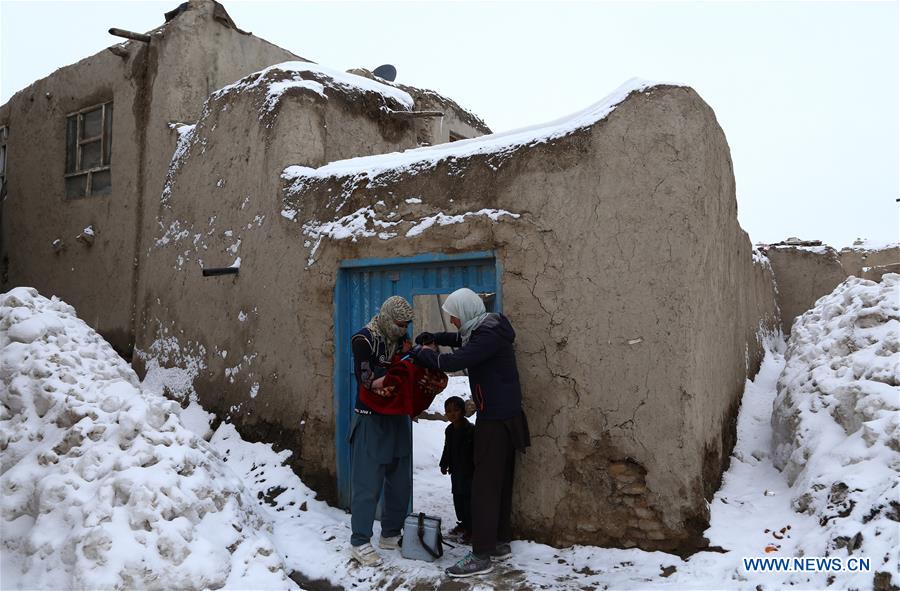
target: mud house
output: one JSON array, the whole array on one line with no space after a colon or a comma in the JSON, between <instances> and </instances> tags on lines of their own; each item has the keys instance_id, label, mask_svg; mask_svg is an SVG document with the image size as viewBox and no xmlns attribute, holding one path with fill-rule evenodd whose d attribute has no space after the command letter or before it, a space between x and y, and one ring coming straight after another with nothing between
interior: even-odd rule
<instances>
[{"instance_id":1,"label":"mud house","mask_svg":"<svg viewBox=\"0 0 900 591\"><path fill-rule=\"evenodd\" d=\"M222 85L274 62L298 58L291 53L237 29L221 7L212 2L190 2L186 10L170 12L168 22L147 34L150 41L128 40L62 69L17 93L0 110L0 121L6 146L2 232L2 277L4 286L28 283L44 293L60 294L79 310L80 314L124 354L130 354L134 335L133 316L137 304L136 279L139 272L138 252L145 227L151 227L161 187L176 140L170 123L196 119L205 96Z\"/></svg>"},{"instance_id":2,"label":"mud house","mask_svg":"<svg viewBox=\"0 0 900 591\"><path fill-rule=\"evenodd\" d=\"M145 42L133 41L63 69L19 93L0 110L0 123L9 130L8 196L3 205L4 286L29 284L68 300L126 354L133 345L137 370L180 375L184 391L193 386L204 406L236 424L243 434L293 450L292 466L326 499L346 505L349 491L346 434L352 399L348 338L389 294L401 294L418 305L462 286L472 287L512 319L534 445L520 463L513 505L519 534L556 545L583 543L687 551L702 546L708 508L734 442L736 414L746 378L759 367L761 334L778 329L771 266L753 248L737 221L733 171L727 142L711 108L690 88L633 81L573 117L515 132L491 135L481 120L436 93L379 80L367 71L341 72L311 63L238 30L214 2L191 2ZM76 164L68 173L66 125L75 116ZM85 154L100 136L100 165L84 169ZM99 106L100 135L85 132ZM77 194L78 175L88 175L84 197Z\"/></svg>"},{"instance_id":3,"label":"mud house","mask_svg":"<svg viewBox=\"0 0 900 591\"><path fill-rule=\"evenodd\" d=\"M130 357L134 344L136 311L141 307L137 290L143 244L155 230L161 192L178 136L178 124L197 120L208 94L238 79L275 63L305 59L237 28L221 4L208 0L191 0L166 14L166 23L146 34L146 40L130 39L61 69L14 95L0 110L0 174L3 190L0 278L4 287L26 283L45 293L62 295L122 354ZM355 153L322 136L326 149L320 157L339 158L450 140L450 135L469 137L489 131L480 120L435 93L416 91L416 110L405 108L391 140L355 145ZM352 116L347 112L346 138L352 136Z\"/></svg>"}]
</instances>

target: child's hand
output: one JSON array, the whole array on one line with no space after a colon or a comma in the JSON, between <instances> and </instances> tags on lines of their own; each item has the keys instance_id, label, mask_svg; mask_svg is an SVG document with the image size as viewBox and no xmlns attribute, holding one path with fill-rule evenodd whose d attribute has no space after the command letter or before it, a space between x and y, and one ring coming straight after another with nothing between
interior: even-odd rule
<instances>
[{"instance_id":1,"label":"child's hand","mask_svg":"<svg viewBox=\"0 0 900 591\"><path fill-rule=\"evenodd\" d=\"M381 397L388 398L394 395L395 387L391 386L387 386L389 387L380 388L373 390L373 393Z\"/></svg>"}]
</instances>

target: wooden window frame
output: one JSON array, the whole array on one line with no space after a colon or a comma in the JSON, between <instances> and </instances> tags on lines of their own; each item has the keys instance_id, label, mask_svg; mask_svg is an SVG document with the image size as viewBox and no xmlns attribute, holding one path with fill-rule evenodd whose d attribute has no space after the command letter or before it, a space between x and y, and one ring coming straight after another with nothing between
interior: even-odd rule
<instances>
[{"instance_id":1,"label":"wooden window frame","mask_svg":"<svg viewBox=\"0 0 900 591\"><path fill-rule=\"evenodd\" d=\"M64 174L65 179L87 175L84 197L93 196L93 175L98 172L111 171L111 147L112 135L112 119L109 123L110 128L107 134L107 110L112 108L113 101L106 102L92 105L66 115L66 127L68 131L68 122L72 117L76 117L75 158L75 170ZM83 145L99 141L100 145L100 165L87 169L82 169ZM100 126L99 135L87 138L83 138L84 115L88 113L100 109ZM66 168L68 168L69 148L69 138L66 137Z\"/></svg>"}]
</instances>

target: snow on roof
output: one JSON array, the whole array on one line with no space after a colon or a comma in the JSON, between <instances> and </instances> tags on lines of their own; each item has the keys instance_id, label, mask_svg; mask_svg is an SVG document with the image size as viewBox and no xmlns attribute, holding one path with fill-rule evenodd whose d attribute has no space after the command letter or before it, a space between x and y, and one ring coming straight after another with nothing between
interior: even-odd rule
<instances>
[{"instance_id":1,"label":"snow on roof","mask_svg":"<svg viewBox=\"0 0 900 591\"><path fill-rule=\"evenodd\" d=\"M861 250L866 251L879 250L883 250L900 247L900 243L896 242L891 242L883 240L876 240L864 238L858 238L849 246L845 246L840 250Z\"/></svg>"},{"instance_id":2,"label":"snow on roof","mask_svg":"<svg viewBox=\"0 0 900 591\"><path fill-rule=\"evenodd\" d=\"M354 158L333 162L316 169L296 165L287 167L281 174L287 185L284 190L282 217L299 223L301 193L314 185L336 177L349 178L335 194L331 191L323 211L303 220L302 232L309 238L303 243L309 250L307 268L315 263L318 249L324 239L337 240L376 236L385 241L400 235L398 226L403 224L406 238L416 236L436 225L455 224L485 216L495 223L507 218L516 219L521 214L504 210L484 209L477 211L446 212L429 204L428 215L409 218L396 218L396 212L381 213L370 205L343 216L339 214L346 204L355 187L367 184L372 187L372 180L383 173L415 173L435 166L443 160L483 154L506 154L520 147L544 143L590 126L603 119L634 92L642 92L661 84L633 78L604 99L573 115L548 123L481 137L400 152ZM413 197L405 203L423 204L421 197Z\"/></svg>"},{"instance_id":3,"label":"snow on roof","mask_svg":"<svg viewBox=\"0 0 900 591\"><path fill-rule=\"evenodd\" d=\"M372 178L387 171L418 170L430 168L443 160L484 154L503 153L522 146L545 143L572 133L601 121L633 93L646 91L654 87L663 85L682 86L677 84L655 82L634 78L625 83L603 99L581 111L550 122L455 142L391 153L360 157L332 162L316 169L295 165L285 168L281 177L291 183L288 193L298 191L309 181L332 177L359 176Z\"/></svg>"},{"instance_id":4,"label":"snow on roof","mask_svg":"<svg viewBox=\"0 0 900 591\"><path fill-rule=\"evenodd\" d=\"M360 76L344 72L309 62L295 61L288 61L273 65L245 77L216 91L209 96L212 101L231 93L240 93L263 85L267 86L266 110L271 110L287 89L294 87L308 88L323 96L325 87L344 92L350 91L378 93L386 99L392 99L410 111L415 103L411 96L403 90ZM283 73L289 75L289 79L272 80L271 73Z\"/></svg>"},{"instance_id":5,"label":"snow on roof","mask_svg":"<svg viewBox=\"0 0 900 591\"><path fill-rule=\"evenodd\" d=\"M826 254L830 252L836 252L835 249L827 245L817 245L813 246L785 244L778 244L767 247L778 250L794 250L818 254Z\"/></svg>"},{"instance_id":6,"label":"snow on roof","mask_svg":"<svg viewBox=\"0 0 900 591\"><path fill-rule=\"evenodd\" d=\"M763 249L771 248L782 249L795 249L820 254L824 254L830 251L837 251L838 249L828 245L819 240L802 240L793 236L781 242L761 245ZM858 238L849 246L845 246L840 249L842 251L864 251L885 250L895 248L900 248L900 243L881 240L877 240Z\"/></svg>"},{"instance_id":7,"label":"snow on roof","mask_svg":"<svg viewBox=\"0 0 900 591\"><path fill-rule=\"evenodd\" d=\"M766 255L764 251L762 251L757 248L752 248L751 250L752 260L754 264L757 264L771 271L772 270L771 263L769 259Z\"/></svg>"}]
</instances>

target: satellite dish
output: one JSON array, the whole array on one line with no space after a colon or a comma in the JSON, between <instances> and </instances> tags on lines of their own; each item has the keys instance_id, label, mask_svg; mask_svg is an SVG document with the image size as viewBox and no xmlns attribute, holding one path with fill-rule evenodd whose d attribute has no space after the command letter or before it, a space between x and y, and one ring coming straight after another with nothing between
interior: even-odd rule
<instances>
[{"instance_id":1,"label":"satellite dish","mask_svg":"<svg viewBox=\"0 0 900 591\"><path fill-rule=\"evenodd\" d=\"M396 68L392 65L388 64L384 64L376 68L373 73L374 75L383 79L391 82L395 81L397 73Z\"/></svg>"}]
</instances>

